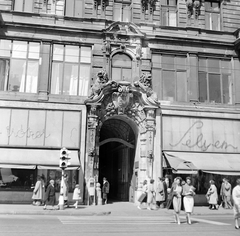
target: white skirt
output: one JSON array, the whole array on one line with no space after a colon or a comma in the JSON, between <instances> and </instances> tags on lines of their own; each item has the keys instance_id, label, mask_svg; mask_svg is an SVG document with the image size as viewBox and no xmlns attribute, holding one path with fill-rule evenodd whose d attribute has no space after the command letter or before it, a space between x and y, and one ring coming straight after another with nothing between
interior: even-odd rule
<instances>
[{"instance_id":1,"label":"white skirt","mask_svg":"<svg viewBox=\"0 0 240 236\"><path fill-rule=\"evenodd\" d=\"M192 213L193 211L194 202L194 198L192 197L185 197L183 198L184 208L186 213Z\"/></svg>"}]
</instances>

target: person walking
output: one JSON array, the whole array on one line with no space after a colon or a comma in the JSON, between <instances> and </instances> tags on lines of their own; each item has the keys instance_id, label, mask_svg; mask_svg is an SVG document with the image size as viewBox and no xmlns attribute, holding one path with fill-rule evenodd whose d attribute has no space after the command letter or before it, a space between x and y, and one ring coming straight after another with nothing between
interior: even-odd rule
<instances>
[{"instance_id":1,"label":"person walking","mask_svg":"<svg viewBox=\"0 0 240 236\"><path fill-rule=\"evenodd\" d=\"M38 175L37 177L37 181L34 188L33 193L32 200L33 198L33 205L36 206L40 206L42 204L43 200L44 187L43 186L41 176Z\"/></svg>"},{"instance_id":2,"label":"person walking","mask_svg":"<svg viewBox=\"0 0 240 236\"><path fill-rule=\"evenodd\" d=\"M142 209L141 206L144 202L144 205L147 201L147 195L148 189L147 180L145 180L143 181L142 192L139 198L138 197L139 205L137 206L140 210Z\"/></svg>"},{"instance_id":3,"label":"person walking","mask_svg":"<svg viewBox=\"0 0 240 236\"><path fill-rule=\"evenodd\" d=\"M54 209L54 205L56 205L56 198L55 193L54 180L50 180L45 195L45 205L43 209L46 210L48 205L52 206L52 210ZM58 207L57 209L59 209Z\"/></svg>"},{"instance_id":4,"label":"person walking","mask_svg":"<svg viewBox=\"0 0 240 236\"><path fill-rule=\"evenodd\" d=\"M183 189L181 185L181 181L182 181L181 177L176 177L178 178L175 178L173 189L173 205L175 222L180 225L180 220L179 216L181 209L182 193Z\"/></svg>"},{"instance_id":5,"label":"person walking","mask_svg":"<svg viewBox=\"0 0 240 236\"><path fill-rule=\"evenodd\" d=\"M191 224L191 218L190 218L192 211L193 213L194 202L195 188L191 183L191 178L189 177L186 178L186 182L183 186L183 194L181 195L185 196L183 198L184 209L186 213L186 217L188 225L189 224Z\"/></svg>"},{"instance_id":6,"label":"person walking","mask_svg":"<svg viewBox=\"0 0 240 236\"><path fill-rule=\"evenodd\" d=\"M209 182L210 186L208 190L206 195L208 199L209 207L210 210L218 210L217 206L218 202L218 196L217 189L215 185L215 181L214 180L210 180Z\"/></svg>"},{"instance_id":7,"label":"person walking","mask_svg":"<svg viewBox=\"0 0 240 236\"><path fill-rule=\"evenodd\" d=\"M156 204L158 208L163 208L163 203L164 203L166 199L166 195L165 194L166 192L164 186L164 178L160 178L159 176L157 185L156 190Z\"/></svg>"},{"instance_id":8,"label":"person walking","mask_svg":"<svg viewBox=\"0 0 240 236\"><path fill-rule=\"evenodd\" d=\"M76 184L75 187L73 194L73 199L75 202L74 206L77 210L78 206L78 202L82 199L81 198L80 192L81 194L80 185L78 184Z\"/></svg>"},{"instance_id":9,"label":"person walking","mask_svg":"<svg viewBox=\"0 0 240 236\"><path fill-rule=\"evenodd\" d=\"M240 179L239 177L236 181L236 185L237 184L233 189L232 193L233 205L233 209L235 221L235 229L239 229L239 225L238 220L240 217Z\"/></svg>"},{"instance_id":10,"label":"person walking","mask_svg":"<svg viewBox=\"0 0 240 236\"><path fill-rule=\"evenodd\" d=\"M103 200L103 203L106 204L107 204L109 191L110 189L110 185L105 176L103 179L103 185L102 189L103 197L102 196Z\"/></svg>"},{"instance_id":11,"label":"person walking","mask_svg":"<svg viewBox=\"0 0 240 236\"><path fill-rule=\"evenodd\" d=\"M224 178L223 181L221 188L220 194L222 198L223 203L223 207L226 209L232 209L231 197L232 187L227 178Z\"/></svg>"},{"instance_id":12,"label":"person walking","mask_svg":"<svg viewBox=\"0 0 240 236\"><path fill-rule=\"evenodd\" d=\"M155 180L151 179L148 187L147 198L147 208L148 210L152 210L151 206L152 207L155 196L154 181Z\"/></svg>"}]
</instances>

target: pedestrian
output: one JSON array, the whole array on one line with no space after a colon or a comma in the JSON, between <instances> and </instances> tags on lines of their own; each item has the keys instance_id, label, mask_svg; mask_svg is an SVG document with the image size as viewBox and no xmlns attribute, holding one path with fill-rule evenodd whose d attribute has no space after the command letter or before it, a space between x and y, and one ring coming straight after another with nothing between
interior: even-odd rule
<instances>
[{"instance_id":1,"label":"pedestrian","mask_svg":"<svg viewBox=\"0 0 240 236\"><path fill-rule=\"evenodd\" d=\"M64 174L63 179L63 192L64 206L65 204L68 208L69 207L68 200L68 193L69 189L68 180L68 175L66 174Z\"/></svg>"},{"instance_id":2,"label":"pedestrian","mask_svg":"<svg viewBox=\"0 0 240 236\"><path fill-rule=\"evenodd\" d=\"M189 224L191 224L191 218L190 218L192 211L193 213L194 202L195 188L191 183L191 178L189 177L186 178L186 182L183 186L183 201L184 209L186 213L186 217L188 225Z\"/></svg>"},{"instance_id":3,"label":"pedestrian","mask_svg":"<svg viewBox=\"0 0 240 236\"><path fill-rule=\"evenodd\" d=\"M152 208L151 208L153 205L154 200L155 196L154 181L155 180L151 179L148 187L147 198L147 208L148 210L152 210Z\"/></svg>"},{"instance_id":4,"label":"pedestrian","mask_svg":"<svg viewBox=\"0 0 240 236\"><path fill-rule=\"evenodd\" d=\"M215 181L214 180L210 180L209 182L210 186L207 192L206 196L208 200L209 205L209 209L212 210L218 210L217 203L218 205L218 196L217 189L215 185Z\"/></svg>"},{"instance_id":5,"label":"pedestrian","mask_svg":"<svg viewBox=\"0 0 240 236\"><path fill-rule=\"evenodd\" d=\"M103 203L106 204L107 204L109 191L110 191L110 185L105 176L103 179L103 185L102 189L103 197L102 196L103 200Z\"/></svg>"},{"instance_id":6,"label":"pedestrian","mask_svg":"<svg viewBox=\"0 0 240 236\"><path fill-rule=\"evenodd\" d=\"M171 188L168 188L167 191L168 195L167 199L166 208L169 209L172 207L173 207L173 202L174 190L176 186L176 179L177 179L176 177L173 181Z\"/></svg>"},{"instance_id":7,"label":"pedestrian","mask_svg":"<svg viewBox=\"0 0 240 236\"><path fill-rule=\"evenodd\" d=\"M141 206L144 202L144 205L147 201L147 195L148 189L147 180L145 180L143 181L142 192L139 198L138 197L139 205L137 206L140 210L142 209Z\"/></svg>"},{"instance_id":8,"label":"pedestrian","mask_svg":"<svg viewBox=\"0 0 240 236\"><path fill-rule=\"evenodd\" d=\"M231 197L232 187L227 178L224 178L221 188L220 194L222 198L223 202L223 207L226 209L232 209Z\"/></svg>"},{"instance_id":9,"label":"pedestrian","mask_svg":"<svg viewBox=\"0 0 240 236\"><path fill-rule=\"evenodd\" d=\"M182 181L181 177L177 177L176 179L175 177L175 180L173 184L173 205L175 222L178 224L180 224L180 220L179 216L181 209L182 193L183 189L181 185L181 181Z\"/></svg>"},{"instance_id":10,"label":"pedestrian","mask_svg":"<svg viewBox=\"0 0 240 236\"><path fill-rule=\"evenodd\" d=\"M54 180L50 180L45 195L45 205L43 209L46 210L48 205L52 206L52 210L54 210L54 206L56 205L56 198L55 193Z\"/></svg>"},{"instance_id":11,"label":"pedestrian","mask_svg":"<svg viewBox=\"0 0 240 236\"><path fill-rule=\"evenodd\" d=\"M43 200L44 187L43 186L41 176L38 175L37 177L37 181L34 188L33 193L32 200L33 198L33 205L36 206L40 206L42 204Z\"/></svg>"},{"instance_id":12,"label":"pedestrian","mask_svg":"<svg viewBox=\"0 0 240 236\"><path fill-rule=\"evenodd\" d=\"M160 178L159 176L158 181L156 189L156 204L158 208L163 208L164 206L164 204L162 203L164 203L166 199L164 183L164 178Z\"/></svg>"},{"instance_id":13,"label":"pedestrian","mask_svg":"<svg viewBox=\"0 0 240 236\"><path fill-rule=\"evenodd\" d=\"M235 228L238 229L239 229L239 225L238 220L240 217L240 179L239 177L236 181L237 185L233 188L232 194L233 204L233 209L235 221Z\"/></svg>"},{"instance_id":14,"label":"pedestrian","mask_svg":"<svg viewBox=\"0 0 240 236\"><path fill-rule=\"evenodd\" d=\"M78 207L78 203L81 199L81 197L80 192L81 194L80 185L78 184L76 184L75 187L73 194L73 199L75 202L74 207L75 205L76 210Z\"/></svg>"}]
</instances>

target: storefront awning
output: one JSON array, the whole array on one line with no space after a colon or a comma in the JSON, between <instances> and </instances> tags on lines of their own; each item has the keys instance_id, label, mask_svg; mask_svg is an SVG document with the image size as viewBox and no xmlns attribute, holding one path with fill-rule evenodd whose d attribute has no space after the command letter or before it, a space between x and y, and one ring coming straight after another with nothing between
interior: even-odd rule
<instances>
[{"instance_id":1,"label":"storefront awning","mask_svg":"<svg viewBox=\"0 0 240 236\"><path fill-rule=\"evenodd\" d=\"M233 154L209 153L177 152L164 152L165 157L168 159L171 157L179 158L187 162L191 162L195 167L193 169L194 171L201 170L205 172L210 173L224 175L240 175L240 154ZM180 171L187 171L188 169L181 166L177 169Z\"/></svg>"},{"instance_id":2,"label":"storefront awning","mask_svg":"<svg viewBox=\"0 0 240 236\"><path fill-rule=\"evenodd\" d=\"M0 168L12 168L31 169L35 169L37 165L38 166L42 166L40 168L58 169L59 167L60 150L32 149L28 149L0 148ZM80 167L80 164L78 156L78 151L71 151L70 155L71 159L70 160L70 164L68 169L76 169Z\"/></svg>"},{"instance_id":3,"label":"storefront awning","mask_svg":"<svg viewBox=\"0 0 240 236\"><path fill-rule=\"evenodd\" d=\"M191 161L189 161L185 160L177 156L164 152L165 162L164 166L166 167L170 167L172 169L173 173L184 174L195 174L197 173L196 168L197 170L196 165L195 167Z\"/></svg>"}]
</instances>

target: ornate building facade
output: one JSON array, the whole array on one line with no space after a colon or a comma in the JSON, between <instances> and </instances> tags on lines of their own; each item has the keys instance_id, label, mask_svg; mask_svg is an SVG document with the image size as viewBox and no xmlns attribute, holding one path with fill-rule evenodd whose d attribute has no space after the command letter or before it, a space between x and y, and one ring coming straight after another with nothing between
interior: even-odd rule
<instances>
[{"instance_id":1,"label":"ornate building facade","mask_svg":"<svg viewBox=\"0 0 240 236\"><path fill-rule=\"evenodd\" d=\"M31 201L32 188L35 183L37 175L42 175L46 182L54 178L58 189L61 177L59 166L59 150L64 146L71 151L71 163L67 169L70 193L77 182L81 185L84 202L88 203L88 180L93 177L101 183L104 176L110 181L110 199L135 202L144 180L169 175L171 180L177 175L184 177L190 175L197 189L199 203L204 203L203 196L208 186L208 181L213 178L220 187L222 177L227 176L234 186L236 177L240 174L240 89L239 36L240 4L238 0L136 0L128 1L108 0L0 0L1 18L0 53L0 112L1 116L0 129L0 192L2 202L18 202Z\"/></svg>"}]
</instances>

